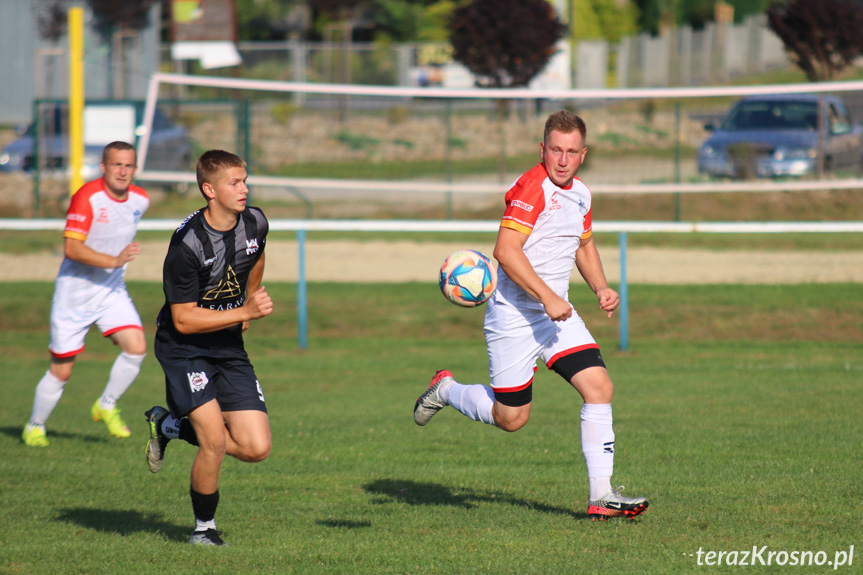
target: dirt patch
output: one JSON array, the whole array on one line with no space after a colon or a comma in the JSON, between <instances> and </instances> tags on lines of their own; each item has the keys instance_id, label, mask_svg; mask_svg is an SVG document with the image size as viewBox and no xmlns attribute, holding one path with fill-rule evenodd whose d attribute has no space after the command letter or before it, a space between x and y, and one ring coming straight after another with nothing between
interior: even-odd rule
<instances>
[{"instance_id":1,"label":"dirt patch","mask_svg":"<svg viewBox=\"0 0 863 575\"><path fill-rule=\"evenodd\" d=\"M627 255L627 278L632 284L750 284L863 282L863 253L851 252L761 251L728 251L646 248L631 248ZM467 247L491 254L493 245L446 242L375 241L363 242L338 241L315 241L306 243L306 280L312 281L359 282L435 282L441 262L453 251ZM60 253L46 253L24 255L0 254L1 281L54 281L62 257ZM294 282L298 280L299 250L295 241L272 241L268 243L265 281ZM162 264L167 247L166 242L143 242L141 255L128 266L127 275L128 280L161 281ZM620 262L618 249L603 249L602 254L606 274L610 282L617 283L620 279Z\"/></svg>"}]
</instances>

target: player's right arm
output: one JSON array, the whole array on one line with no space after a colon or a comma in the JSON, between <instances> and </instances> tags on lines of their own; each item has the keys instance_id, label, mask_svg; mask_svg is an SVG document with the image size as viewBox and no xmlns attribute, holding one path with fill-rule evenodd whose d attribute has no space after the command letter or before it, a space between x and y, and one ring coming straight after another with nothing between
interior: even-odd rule
<instances>
[{"instance_id":1,"label":"player's right arm","mask_svg":"<svg viewBox=\"0 0 863 575\"><path fill-rule=\"evenodd\" d=\"M68 237L64 237L64 253L66 257L77 262L95 267L106 268L119 268L131 261L140 253L140 248L138 243L134 242L124 247L118 255L113 256L96 251L86 245L84 241L76 238Z\"/></svg>"},{"instance_id":2,"label":"player's right arm","mask_svg":"<svg viewBox=\"0 0 863 575\"><path fill-rule=\"evenodd\" d=\"M549 318L555 321L563 321L572 316L573 309L570 303L556 294L537 274L524 252L523 247L527 240L528 236L516 230L501 225L494 250L494 256L507 276L527 293L542 303Z\"/></svg>"},{"instance_id":3,"label":"player's right arm","mask_svg":"<svg viewBox=\"0 0 863 575\"><path fill-rule=\"evenodd\" d=\"M218 331L232 327L238 324L267 316L273 311L273 302L264 287L260 287L256 292L250 295L243 306L227 310L215 310L198 307L197 302L172 303L170 307L174 326L181 334L208 333Z\"/></svg>"},{"instance_id":4,"label":"player's right arm","mask_svg":"<svg viewBox=\"0 0 863 575\"><path fill-rule=\"evenodd\" d=\"M87 265L108 269L113 268L120 268L133 259L140 251L138 243L134 242L124 247L118 255L111 255L94 250L84 243L88 236L93 220L92 196L101 190L100 181L96 180L86 184L72 196L67 213L64 234L64 255L71 260Z\"/></svg>"}]
</instances>

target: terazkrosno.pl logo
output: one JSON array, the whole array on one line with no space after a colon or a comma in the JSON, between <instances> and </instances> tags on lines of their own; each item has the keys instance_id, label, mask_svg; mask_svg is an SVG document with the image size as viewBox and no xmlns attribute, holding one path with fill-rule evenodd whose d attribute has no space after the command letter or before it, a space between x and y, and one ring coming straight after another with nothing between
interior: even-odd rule
<instances>
[{"instance_id":1,"label":"terazkrosno.pl logo","mask_svg":"<svg viewBox=\"0 0 863 575\"><path fill-rule=\"evenodd\" d=\"M831 554L825 551L769 550L767 546L760 546L755 545L751 549L728 551L705 550L700 546L697 552L687 554L695 557L698 566L735 566L739 567L758 566L819 566L830 567L834 570L844 567L852 567L854 558L854 545L850 545L848 550L837 550Z\"/></svg>"}]
</instances>

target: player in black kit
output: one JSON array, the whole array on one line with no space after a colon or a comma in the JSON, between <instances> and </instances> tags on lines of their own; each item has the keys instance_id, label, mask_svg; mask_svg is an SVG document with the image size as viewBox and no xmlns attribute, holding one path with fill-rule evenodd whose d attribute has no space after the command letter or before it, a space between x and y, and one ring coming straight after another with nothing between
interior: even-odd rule
<instances>
[{"instance_id":1,"label":"player in black kit","mask_svg":"<svg viewBox=\"0 0 863 575\"><path fill-rule=\"evenodd\" d=\"M246 206L247 194L245 161L232 153L213 149L203 154L197 162L197 181L208 205L187 218L173 234L163 267L163 285L166 301L159 314L154 350L165 374L168 409L156 406L146 412L151 435L146 450L148 467L153 474L160 470L168 441L179 438L199 447L192 466L190 495L197 526L188 542L201 545L224 545L214 520L219 498L219 475L225 454L249 463L265 460L271 451L271 435L264 394L244 348L243 335L251 320L263 318L273 312L273 302L262 285L268 222L261 209Z\"/></svg>"}]
</instances>

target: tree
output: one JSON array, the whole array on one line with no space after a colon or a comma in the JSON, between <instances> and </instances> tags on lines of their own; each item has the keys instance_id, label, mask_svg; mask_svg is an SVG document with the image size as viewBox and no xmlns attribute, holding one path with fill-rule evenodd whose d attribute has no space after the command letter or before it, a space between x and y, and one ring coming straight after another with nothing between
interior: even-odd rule
<instances>
[{"instance_id":1,"label":"tree","mask_svg":"<svg viewBox=\"0 0 863 575\"><path fill-rule=\"evenodd\" d=\"M236 0L237 37L243 41L275 41L284 40L286 36L284 21L288 8L284 3L270 2L261 2L254 0Z\"/></svg>"},{"instance_id":2,"label":"tree","mask_svg":"<svg viewBox=\"0 0 863 575\"><path fill-rule=\"evenodd\" d=\"M35 8L37 28L40 37L55 46L59 43L66 33L67 21L67 15L65 6L61 0L52 0L50 3L40 4ZM54 91L53 89L55 80L55 62L54 58L48 58L45 74L47 91L44 94L53 95Z\"/></svg>"},{"instance_id":3,"label":"tree","mask_svg":"<svg viewBox=\"0 0 863 575\"><path fill-rule=\"evenodd\" d=\"M571 0L571 23L572 33L575 41L598 39L604 39L614 43L619 42L622 36L634 35L638 33L638 10L635 5L630 2L620 2L616 0Z\"/></svg>"},{"instance_id":4,"label":"tree","mask_svg":"<svg viewBox=\"0 0 863 575\"><path fill-rule=\"evenodd\" d=\"M568 28L559 19L551 3L546 0L475 0L455 10L450 41L454 49L453 58L465 66L478 77L477 85L481 87L525 87L547 64L556 51L556 43L567 34Z\"/></svg>"},{"instance_id":5,"label":"tree","mask_svg":"<svg viewBox=\"0 0 863 575\"><path fill-rule=\"evenodd\" d=\"M115 73L115 68L122 70L126 67L126 59L140 53L140 47L126 47L124 40L130 39L134 42L140 42L140 31L150 25L149 14L151 8L158 0L125 0L121 2L114 0L88 0L93 13L95 22L95 28L112 47L109 51L109 73L114 76L110 84L113 96L117 98L126 98L124 81L124 74Z\"/></svg>"},{"instance_id":6,"label":"tree","mask_svg":"<svg viewBox=\"0 0 863 575\"><path fill-rule=\"evenodd\" d=\"M89 0L98 28L106 37L110 37L114 30L123 29L140 31L149 25L149 10L155 4L157 0L125 0L121 2L114 0Z\"/></svg>"},{"instance_id":7,"label":"tree","mask_svg":"<svg viewBox=\"0 0 863 575\"><path fill-rule=\"evenodd\" d=\"M639 24L642 30L654 34L658 33L663 22L676 26L683 25L688 25L696 29L702 29L707 22L713 21L716 0L632 0L640 14ZM771 0L723 0L734 7L735 21L742 21L746 16L763 13Z\"/></svg>"},{"instance_id":8,"label":"tree","mask_svg":"<svg viewBox=\"0 0 863 575\"><path fill-rule=\"evenodd\" d=\"M784 0L773 2L768 8L767 13L769 26L782 41L791 58L805 73L810 82L830 80L840 71L853 63L855 59L863 53L863 43L860 32L863 27L863 8L847 0Z\"/></svg>"},{"instance_id":9,"label":"tree","mask_svg":"<svg viewBox=\"0 0 863 575\"><path fill-rule=\"evenodd\" d=\"M66 32L67 15L65 6L61 0L53 0L49 3L38 5L36 9L36 17L37 27L40 37L56 45L63 37Z\"/></svg>"},{"instance_id":10,"label":"tree","mask_svg":"<svg viewBox=\"0 0 863 575\"><path fill-rule=\"evenodd\" d=\"M449 17L457 4L448 0L374 0L370 3L375 26L375 40L387 42L447 41L449 32L448 25Z\"/></svg>"}]
</instances>

